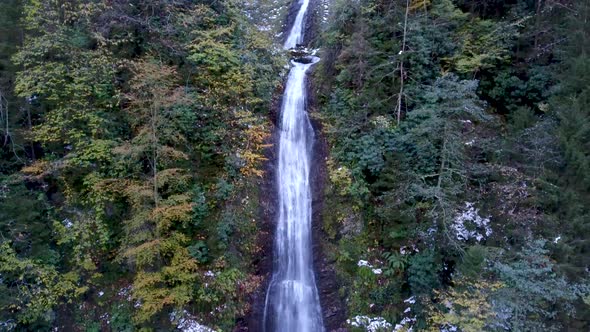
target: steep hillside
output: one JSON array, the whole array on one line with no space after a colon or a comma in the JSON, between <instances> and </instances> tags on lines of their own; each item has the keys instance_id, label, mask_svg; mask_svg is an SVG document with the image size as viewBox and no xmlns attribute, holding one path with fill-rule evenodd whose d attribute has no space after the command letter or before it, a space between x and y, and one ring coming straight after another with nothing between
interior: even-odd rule
<instances>
[{"instance_id":1,"label":"steep hillside","mask_svg":"<svg viewBox=\"0 0 590 332\"><path fill-rule=\"evenodd\" d=\"M382 0L336 1L329 2L329 17L324 23L320 39L322 63L315 73L319 111L315 115L328 142L326 201L324 205L323 227L332 244L326 259L334 261L349 319L347 328L392 331L420 330L453 331L509 330L514 331L587 330L590 322L588 276L588 197L589 145L587 85L581 82L588 72L588 4L583 1L462 1Z\"/></svg>"}]
</instances>

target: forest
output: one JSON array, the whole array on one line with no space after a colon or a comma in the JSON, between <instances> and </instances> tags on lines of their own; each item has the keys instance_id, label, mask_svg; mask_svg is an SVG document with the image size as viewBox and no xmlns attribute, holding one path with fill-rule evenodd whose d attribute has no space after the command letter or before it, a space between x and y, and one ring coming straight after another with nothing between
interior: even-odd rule
<instances>
[{"instance_id":1,"label":"forest","mask_svg":"<svg viewBox=\"0 0 590 332\"><path fill-rule=\"evenodd\" d=\"M281 47L300 0L0 0L0 331L261 331L256 313L271 274L274 188L279 110L292 55ZM590 0L309 0L304 44L321 58L308 77L308 111L316 133L314 203L314 261L326 332L493 331L590 331Z\"/></svg>"}]
</instances>

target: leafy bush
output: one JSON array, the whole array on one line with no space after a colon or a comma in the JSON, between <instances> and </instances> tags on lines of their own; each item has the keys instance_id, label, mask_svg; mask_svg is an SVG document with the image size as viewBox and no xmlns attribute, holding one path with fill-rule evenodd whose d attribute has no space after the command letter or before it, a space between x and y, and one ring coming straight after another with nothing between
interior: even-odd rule
<instances>
[{"instance_id":1,"label":"leafy bush","mask_svg":"<svg viewBox=\"0 0 590 332\"><path fill-rule=\"evenodd\" d=\"M201 241L197 241L196 243L188 247L188 249L190 256L196 259L199 263L203 264L207 262L209 258L208 253L208 248L205 242Z\"/></svg>"},{"instance_id":2,"label":"leafy bush","mask_svg":"<svg viewBox=\"0 0 590 332\"><path fill-rule=\"evenodd\" d=\"M409 266L407 270L408 280L412 293L418 295L428 295L436 288L440 286L440 283L438 277L438 270L434 253L430 251L430 252L419 253L412 256L409 261Z\"/></svg>"}]
</instances>

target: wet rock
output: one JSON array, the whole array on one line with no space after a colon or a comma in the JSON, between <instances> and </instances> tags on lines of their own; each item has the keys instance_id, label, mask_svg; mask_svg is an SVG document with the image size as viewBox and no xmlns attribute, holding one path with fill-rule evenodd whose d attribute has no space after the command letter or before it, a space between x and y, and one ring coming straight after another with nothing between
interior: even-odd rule
<instances>
[{"instance_id":1,"label":"wet rock","mask_svg":"<svg viewBox=\"0 0 590 332\"><path fill-rule=\"evenodd\" d=\"M339 293L340 286L337 279L335 269L335 263L328 260L324 253L329 244L325 233L322 227L323 223L325 192L325 186L327 179L327 173L326 158L328 154L328 145L325 139L321 134L321 123L314 119L313 113L317 112L317 104L314 92L316 91L313 85L313 79L308 81L308 101L307 109L311 115L310 120L316 134L316 138L314 142L312 164L310 176L312 195L312 218L314 253L314 268L316 272L316 280L321 303L326 331L336 331L344 326L346 319L346 315L345 306Z\"/></svg>"},{"instance_id":2,"label":"wet rock","mask_svg":"<svg viewBox=\"0 0 590 332\"><path fill-rule=\"evenodd\" d=\"M300 47L292 49L291 49L288 51L292 58L296 59L299 58L304 58L309 56L310 54L310 53L308 49L304 47Z\"/></svg>"}]
</instances>

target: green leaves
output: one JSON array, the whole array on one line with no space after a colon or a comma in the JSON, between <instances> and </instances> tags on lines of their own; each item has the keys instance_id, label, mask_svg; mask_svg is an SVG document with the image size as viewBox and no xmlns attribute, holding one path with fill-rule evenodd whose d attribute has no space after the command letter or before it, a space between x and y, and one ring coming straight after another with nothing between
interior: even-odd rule
<instances>
[{"instance_id":1,"label":"green leaves","mask_svg":"<svg viewBox=\"0 0 590 332\"><path fill-rule=\"evenodd\" d=\"M206 263L208 259L208 249L204 241L197 241L196 243L188 247L189 254L200 263Z\"/></svg>"},{"instance_id":2,"label":"green leaves","mask_svg":"<svg viewBox=\"0 0 590 332\"><path fill-rule=\"evenodd\" d=\"M419 253L412 256L409 261L409 266L407 270L408 282L411 288L413 294L422 295L428 295L435 289L441 285L438 278L438 268L435 260L435 256L433 252L425 252L423 253Z\"/></svg>"},{"instance_id":3,"label":"green leaves","mask_svg":"<svg viewBox=\"0 0 590 332\"><path fill-rule=\"evenodd\" d=\"M515 30L513 25L501 26L490 20L482 20L477 18L468 22L460 29L458 37L462 42L461 48L459 54L450 59L454 64L455 69L460 73L473 73L492 68L510 60L510 55L509 50L512 42L518 34Z\"/></svg>"},{"instance_id":4,"label":"green leaves","mask_svg":"<svg viewBox=\"0 0 590 332\"><path fill-rule=\"evenodd\" d=\"M191 53L187 59L193 61L211 74L218 75L228 71L231 68L239 65L238 56L232 49L231 38L234 28L230 26L212 30L200 31L198 32L194 42L189 46Z\"/></svg>"},{"instance_id":5,"label":"green leaves","mask_svg":"<svg viewBox=\"0 0 590 332\"><path fill-rule=\"evenodd\" d=\"M390 253L392 252L384 252L383 256L386 260L387 264L387 268L384 273L388 276L392 276L403 272L408 264L408 256L401 254L397 252Z\"/></svg>"},{"instance_id":6,"label":"green leaves","mask_svg":"<svg viewBox=\"0 0 590 332\"><path fill-rule=\"evenodd\" d=\"M5 237L13 240L13 249L22 254L33 258L39 258L47 254L51 257L51 250L48 250L51 239L51 232L48 212L49 208L46 197L26 188L22 182L22 178L16 176L6 178L0 177L0 233Z\"/></svg>"},{"instance_id":7,"label":"green leaves","mask_svg":"<svg viewBox=\"0 0 590 332\"><path fill-rule=\"evenodd\" d=\"M42 322L50 325L54 308L61 303L75 299L87 291L87 287L79 286L79 276L73 272L61 274L53 267L28 259L20 259L11 247L9 242L3 241L0 245L0 271L2 278L3 291L0 310L0 314L3 320L12 319L25 326Z\"/></svg>"},{"instance_id":8,"label":"green leaves","mask_svg":"<svg viewBox=\"0 0 590 332\"><path fill-rule=\"evenodd\" d=\"M469 247L465 252L459 265L457 269L461 272L461 274L469 278L477 279L480 275L485 266L485 260L487 255L487 251L486 247L478 245L474 245Z\"/></svg>"},{"instance_id":9,"label":"green leaves","mask_svg":"<svg viewBox=\"0 0 590 332\"><path fill-rule=\"evenodd\" d=\"M18 260L42 259L38 269L50 271L51 279L62 281L68 291L46 286L48 299L27 321L15 322L16 329L44 329L43 320L53 320L58 312L72 312L76 322L90 319L101 310L85 299L75 302L86 307L80 316L67 301L74 274L76 287L108 287L123 281L134 280L134 299L143 305L124 314L135 318L135 327L160 327L160 317L171 309L190 310L203 317L222 303L215 302L214 308L195 306L202 269L213 268L227 278L215 283L213 293L227 303L220 292L236 292L238 280L247 288L229 300L236 302L212 321L225 328L245 312L247 295L255 290L256 280L245 281L252 262L258 254L256 213L258 199L251 177L263 175L261 167L271 127L267 116L273 94L280 83L285 60L267 32L262 32L243 14L244 4L228 1L204 3L169 1L137 1L130 3L88 0L65 1L24 0L23 7L25 34L15 33L12 49L22 42L10 70L16 71L15 93L27 103L1 114L0 119L20 124L19 136L28 136L27 152L39 160L21 160L29 164L22 176L0 185L0 232L14 241L12 247ZM2 306L0 316L18 310ZM0 129L3 139L13 128ZM101 301L112 302L111 291ZM4 66L6 54L1 53L0 66ZM13 286L0 284L3 291ZM5 83L2 79L0 90L4 93ZM15 152L5 148L2 155ZM128 321L120 324L129 330ZM16 294L12 288L6 294ZM97 328L98 323L86 327Z\"/></svg>"},{"instance_id":10,"label":"green leaves","mask_svg":"<svg viewBox=\"0 0 590 332\"><path fill-rule=\"evenodd\" d=\"M115 105L117 95L113 88L114 72L113 61L105 50L77 50L66 43L67 37L59 30L55 35L36 37L28 42L15 58L16 62L26 69L18 73L15 90L22 98L30 98L35 95L44 107L38 110L43 121L33 127L34 139L45 144L71 144L76 145L91 138L105 138L109 133L109 122L105 118ZM45 45L50 39L52 44Z\"/></svg>"},{"instance_id":11,"label":"green leaves","mask_svg":"<svg viewBox=\"0 0 590 332\"><path fill-rule=\"evenodd\" d=\"M558 321L566 317L555 318L564 315L572 315L574 311L574 303L582 297L587 296L590 292L588 285L571 283L554 271L554 263L547 257L548 251L545 247L546 240L534 240L518 254L514 260L507 262L497 262L493 267L508 287L500 289L496 295L496 311L509 313L510 320L502 322L513 329L525 331L534 331L540 329L555 331L562 329Z\"/></svg>"}]
</instances>

